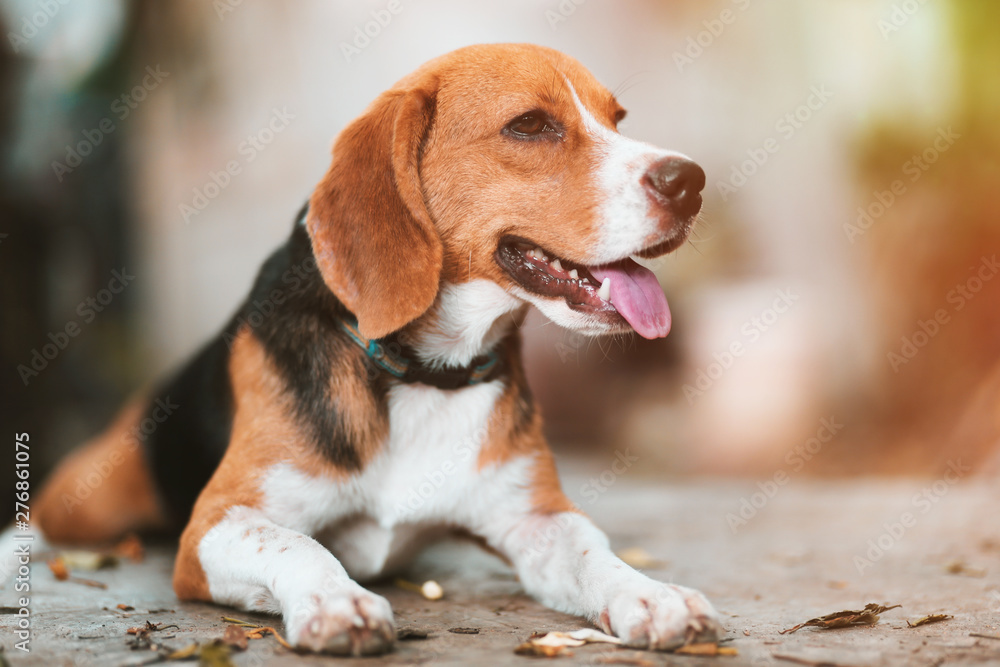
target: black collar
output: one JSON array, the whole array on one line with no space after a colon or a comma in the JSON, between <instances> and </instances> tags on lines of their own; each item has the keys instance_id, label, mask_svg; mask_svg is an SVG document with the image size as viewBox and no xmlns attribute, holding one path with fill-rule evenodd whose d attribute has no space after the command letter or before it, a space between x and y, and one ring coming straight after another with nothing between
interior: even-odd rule
<instances>
[{"instance_id":1,"label":"black collar","mask_svg":"<svg viewBox=\"0 0 1000 667\"><path fill-rule=\"evenodd\" d=\"M504 367L503 359L495 352L477 356L467 366L456 368L440 368L429 366L419 361L409 348L400 343L395 334L379 339L368 339L361 335L356 318L348 313L340 318L340 324L351 339L361 347L376 367L405 383L421 383L447 390L456 389L491 381L500 375Z\"/></svg>"}]
</instances>

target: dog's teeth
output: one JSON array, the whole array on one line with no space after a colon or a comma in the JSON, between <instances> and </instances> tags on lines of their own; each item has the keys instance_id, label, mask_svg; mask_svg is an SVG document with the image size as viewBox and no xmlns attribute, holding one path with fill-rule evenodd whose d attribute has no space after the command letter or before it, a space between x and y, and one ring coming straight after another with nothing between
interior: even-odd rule
<instances>
[{"instance_id":1,"label":"dog's teeth","mask_svg":"<svg viewBox=\"0 0 1000 667\"><path fill-rule=\"evenodd\" d=\"M557 257L551 264L551 266L554 270L562 272L563 268L561 264L559 259Z\"/></svg>"},{"instance_id":2,"label":"dog's teeth","mask_svg":"<svg viewBox=\"0 0 1000 667\"><path fill-rule=\"evenodd\" d=\"M610 300L610 286L611 282L610 277L606 277L601 284L600 288L598 290L597 294L602 300L606 301Z\"/></svg>"},{"instance_id":3,"label":"dog's teeth","mask_svg":"<svg viewBox=\"0 0 1000 667\"><path fill-rule=\"evenodd\" d=\"M577 269L573 269L569 271L569 277L574 280L577 280L579 277Z\"/></svg>"},{"instance_id":4,"label":"dog's teeth","mask_svg":"<svg viewBox=\"0 0 1000 667\"><path fill-rule=\"evenodd\" d=\"M540 247L536 247L534 250L535 257L543 261L548 261L543 251Z\"/></svg>"}]
</instances>

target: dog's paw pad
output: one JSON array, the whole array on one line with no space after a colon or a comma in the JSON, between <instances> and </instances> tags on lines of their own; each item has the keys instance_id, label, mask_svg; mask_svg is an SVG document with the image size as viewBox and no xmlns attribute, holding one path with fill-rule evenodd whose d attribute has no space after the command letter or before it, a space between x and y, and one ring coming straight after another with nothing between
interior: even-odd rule
<instances>
[{"instance_id":1,"label":"dog's paw pad","mask_svg":"<svg viewBox=\"0 0 1000 667\"><path fill-rule=\"evenodd\" d=\"M324 597L316 595L294 612L286 622L289 640L295 647L316 652L355 656L380 654L391 650L395 640L395 633L391 607L385 599L362 589L354 592Z\"/></svg>"}]
</instances>

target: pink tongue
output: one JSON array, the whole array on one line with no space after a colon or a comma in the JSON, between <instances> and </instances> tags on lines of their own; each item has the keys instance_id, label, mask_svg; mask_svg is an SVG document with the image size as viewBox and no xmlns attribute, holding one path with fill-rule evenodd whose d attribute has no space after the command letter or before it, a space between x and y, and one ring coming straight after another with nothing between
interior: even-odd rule
<instances>
[{"instance_id":1,"label":"pink tongue","mask_svg":"<svg viewBox=\"0 0 1000 667\"><path fill-rule=\"evenodd\" d=\"M631 259L627 258L612 265L590 268L591 274L599 281L610 278L610 299L613 306L628 322L638 334L647 339L653 339L667 336L671 327L671 315L666 298L654 274Z\"/></svg>"}]
</instances>

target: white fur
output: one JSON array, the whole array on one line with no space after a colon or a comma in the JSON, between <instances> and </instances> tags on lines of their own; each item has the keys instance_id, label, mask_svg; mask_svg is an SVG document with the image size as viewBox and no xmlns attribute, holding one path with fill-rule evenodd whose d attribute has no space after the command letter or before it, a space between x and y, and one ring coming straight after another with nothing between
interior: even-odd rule
<instances>
[{"instance_id":1,"label":"white fur","mask_svg":"<svg viewBox=\"0 0 1000 667\"><path fill-rule=\"evenodd\" d=\"M522 299L534 305L547 317L554 323L567 329L591 336L598 336L616 333L626 333L632 331L631 327L623 321L619 325L609 324L588 314L574 310L569 306L564 298L539 296L519 287L515 286L512 291Z\"/></svg>"},{"instance_id":2,"label":"white fur","mask_svg":"<svg viewBox=\"0 0 1000 667\"><path fill-rule=\"evenodd\" d=\"M488 351L505 336L513 322L513 317L505 317L524 304L492 281L479 279L460 284L446 284L442 286L436 306L435 328L416 332L415 347L422 362L437 366L464 366L475 357Z\"/></svg>"},{"instance_id":3,"label":"white fur","mask_svg":"<svg viewBox=\"0 0 1000 667\"><path fill-rule=\"evenodd\" d=\"M289 642L297 646L342 653L382 651L394 638L392 610L386 599L367 591L351 579L332 553L311 537L274 522L260 509L236 506L204 536L199 546L198 555L214 601L250 610L282 613ZM364 639L354 638L360 627L368 630Z\"/></svg>"},{"instance_id":4,"label":"white fur","mask_svg":"<svg viewBox=\"0 0 1000 667\"><path fill-rule=\"evenodd\" d=\"M592 259L591 264L603 264L620 260L669 237L669 232L660 232L658 220L653 216L649 198L641 179L654 162L669 156L688 158L681 153L666 150L624 136L601 124L580 99L574 87L567 79L566 81L585 130L596 143L600 152L600 166L596 178L604 195L600 211L600 240L596 247L589 249ZM662 239L650 242L651 236L662 233Z\"/></svg>"},{"instance_id":5,"label":"white fur","mask_svg":"<svg viewBox=\"0 0 1000 667\"><path fill-rule=\"evenodd\" d=\"M607 537L584 516L573 511L552 515L516 516L511 520L498 515L491 524L488 539L511 559L526 590L546 605L560 611L583 616L632 645L663 649L676 647L689 639L688 635L710 635L718 625L717 614L705 598L697 591L656 581L632 569L611 551Z\"/></svg>"}]
</instances>

